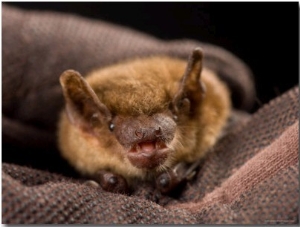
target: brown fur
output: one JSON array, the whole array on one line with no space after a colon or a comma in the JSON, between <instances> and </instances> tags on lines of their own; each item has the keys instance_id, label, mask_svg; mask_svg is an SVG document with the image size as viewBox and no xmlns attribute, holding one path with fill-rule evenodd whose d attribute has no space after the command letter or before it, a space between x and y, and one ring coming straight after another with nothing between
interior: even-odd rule
<instances>
[{"instance_id":1,"label":"brown fur","mask_svg":"<svg viewBox=\"0 0 300 227\"><path fill-rule=\"evenodd\" d=\"M145 179L157 172L167 169L179 162L193 162L203 157L216 142L229 116L231 105L229 92L227 88L212 71L203 68L201 75L201 81L205 85L206 91L204 98L196 108L197 113L194 117L188 116L182 117L177 123L175 135L169 146L172 150L165 163L157 168L149 170L134 167L126 157L126 150L121 146L105 124L101 124L91 133L71 123L63 111L59 125L59 145L63 156L80 172L87 175L92 175L102 168L124 176L129 182L135 178ZM108 108L113 116L136 117L142 115L152 115L156 113L169 113L168 109L179 88L181 79L186 69L187 62L182 60L169 57L159 56L142 59L137 59L121 63L104 68L95 70L86 76L86 80L102 103Z\"/></svg>"}]
</instances>

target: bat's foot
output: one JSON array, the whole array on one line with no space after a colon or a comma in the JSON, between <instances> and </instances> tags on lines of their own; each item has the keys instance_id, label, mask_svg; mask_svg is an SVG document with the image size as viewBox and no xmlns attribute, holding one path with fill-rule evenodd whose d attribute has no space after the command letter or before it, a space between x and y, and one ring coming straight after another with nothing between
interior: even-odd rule
<instances>
[{"instance_id":1,"label":"bat's foot","mask_svg":"<svg viewBox=\"0 0 300 227\"><path fill-rule=\"evenodd\" d=\"M182 182L181 177L179 177L173 169L167 170L169 171L164 172L157 176L155 184L156 184L156 188L162 193L167 193L177 187L180 182Z\"/></svg>"},{"instance_id":2,"label":"bat's foot","mask_svg":"<svg viewBox=\"0 0 300 227\"><path fill-rule=\"evenodd\" d=\"M129 188L127 182L123 176L107 171L103 170L99 170L94 176L93 179L96 181L96 182L92 183L91 183L93 186L97 181L101 187L103 189L106 191L116 193L126 194L129 192Z\"/></svg>"},{"instance_id":3,"label":"bat's foot","mask_svg":"<svg viewBox=\"0 0 300 227\"><path fill-rule=\"evenodd\" d=\"M162 173L161 174L157 176L155 183L156 184L156 188L162 193L168 193L178 187L178 186L186 181L190 180L195 176L197 167L200 165L200 161L201 160L197 161L192 164L187 164L183 162L179 163L167 171Z\"/></svg>"}]
</instances>

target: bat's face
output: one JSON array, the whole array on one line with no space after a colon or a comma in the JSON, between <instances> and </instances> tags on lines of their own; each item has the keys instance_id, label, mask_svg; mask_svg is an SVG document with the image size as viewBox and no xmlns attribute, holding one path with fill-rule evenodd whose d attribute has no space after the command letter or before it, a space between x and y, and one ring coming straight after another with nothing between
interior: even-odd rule
<instances>
[{"instance_id":1,"label":"bat's face","mask_svg":"<svg viewBox=\"0 0 300 227\"><path fill-rule=\"evenodd\" d=\"M157 113L150 116L146 115L140 115L135 117L129 116L130 117L117 116L113 119L109 126L112 132L118 141L123 147L126 152L126 156L132 165L138 168L153 169L163 164L169 156L172 151L170 145L175 135L176 128L176 124L172 117L172 115L166 111L165 113Z\"/></svg>"},{"instance_id":2,"label":"bat's face","mask_svg":"<svg viewBox=\"0 0 300 227\"><path fill-rule=\"evenodd\" d=\"M83 146L81 154L86 154L80 156L76 159L74 154L69 155L69 159L74 159L75 165L85 165L87 169L94 165L99 165L100 170L102 164L105 168L114 162L119 174L129 175L133 173L134 168L146 172L162 170L171 165L174 160L175 153L185 149L187 154L195 143L197 135L197 128L190 125L197 113L197 108L202 102L204 95L204 86L200 79L202 67L202 52L196 49L190 57L187 67L175 66L179 63L175 61L167 64L160 64L158 59L155 63L144 61L136 63L133 70L128 65L112 68L102 72L102 76L98 77L97 73L91 74L87 81L76 71L68 70L62 74L60 79L66 102L66 110L69 123L84 133L82 137L86 137L89 142L95 151L94 153L89 153L89 146ZM65 150L81 145L82 138L77 139L75 138ZM84 159L89 159L86 164L82 164ZM182 132L184 127L189 129ZM128 167L129 163L133 168ZM182 137L186 141L180 140Z\"/></svg>"}]
</instances>

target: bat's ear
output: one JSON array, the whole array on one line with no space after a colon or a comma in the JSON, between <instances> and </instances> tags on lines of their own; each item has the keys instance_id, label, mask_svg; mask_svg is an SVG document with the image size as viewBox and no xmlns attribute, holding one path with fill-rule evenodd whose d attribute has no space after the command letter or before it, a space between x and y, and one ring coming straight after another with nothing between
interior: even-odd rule
<instances>
[{"instance_id":1,"label":"bat's ear","mask_svg":"<svg viewBox=\"0 0 300 227\"><path fill-rule=\"evenodd\" d=\"M108 123L111 118L111 114L107 107L102 103L100 101L97 96L93 90L83 77L81 76L79 72L72 70L65 70L60 77L60 82L63 90L63 94L65 99L66 105L66 111L69 119L71 123L75 125L80 127L85 130L89 130L96 125L101 124Z\"/></svg>"},{"instance_id":2,"label":"bat's ear","mask_svg":"<svg viewBox=\"0 0 300 227\"><path fill-rule=\"evenodd\" d=\"M205 94L205 87L201 80L201 74L203 62L203 52L201 48L196 48L192 53L189 58L188 62L187 67L182 78L180 82L179 88L172 101L172 108L176 115L184 111L188 111L193 113L193 109L200 103L203 98Z\"/></svg>"}]
</instances>

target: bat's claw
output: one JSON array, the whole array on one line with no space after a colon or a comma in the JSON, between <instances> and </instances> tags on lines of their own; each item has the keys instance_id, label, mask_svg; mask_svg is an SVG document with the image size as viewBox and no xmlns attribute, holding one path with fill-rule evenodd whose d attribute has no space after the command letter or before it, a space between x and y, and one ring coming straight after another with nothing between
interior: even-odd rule
<instances>
[{"instance_id":1,"label":"bat's claw","mask_svg":"<svg viewBox=\"0 0 300 227\"><path fill-rule=\"evenodd\" d=\"M88 180L84 182L84 185L95 188L101 187L100 186L96 181L92 180Z\"/></svg>"}]
</instances>

